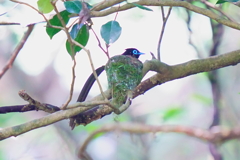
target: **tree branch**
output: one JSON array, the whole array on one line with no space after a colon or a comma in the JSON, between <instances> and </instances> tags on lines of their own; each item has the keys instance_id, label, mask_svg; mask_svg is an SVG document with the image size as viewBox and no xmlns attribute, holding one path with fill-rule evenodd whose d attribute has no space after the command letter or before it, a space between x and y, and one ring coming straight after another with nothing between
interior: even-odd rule
<instances>
[{"instance_id":1,"label":"tree branch","mask_svg":"<svg viewBox=\"0 0 240 160\"><path fill-rule=\"evenodd\" d=\"M166 6L179 7L183 7L194 12L204 15L222 24L235 29L240 30L240 24L227 19L217 14L210 10L198 7L188 2L184 1L166 0L158 1L160 0L140 0L136 2L134 2L140 5L149 6ZM135 7L133 4L129 3L122 6L118 7L105 6L106 8L100 8L105 10L100 11L94 10L91 11L91 16L94 17L101 17L106 16L113 13L122 11L130 9ZM108 7L112 7L108 9L106 9Z\"/></svg>"},{"instance_id":2,"label":"tree branch","mask_svg":"<svg viewBox=\"0 0 240 160\"><path fill-rule=\"evenodd\" d=\"M29 102L29 104L24 106L23 107L21 110L22 111L28 111L33 108L31 107L34 106L35 106L34 109L38 111L38 110L42 110L48 113L53 113L60 110L61 109L57 107L49 104L43 103L41 103L36 100L35 100L30 96L23 90L19 91L19 96L24 99L24 100Z\"/></svg>"},{"instance_id":3,"label":"tree branch","mask_svg":"<svg viewBox=\"0 0 240 160\"><path fill-rule=\"evenodd\" d=\"M135 89L134 96L135 97L139 95L144 93L150 89L156 86L169 81L185 77L195 74L203 72L207 72L210 71L229 66L237 65L240 61L240 50L236 50L225 54L214 56L207 58L202 59L192 60L188 62L172 66L169 66L163 63L158 62L155 60L148 61L144 63L144 67L145 71L150 69L150 70L158 72L158 73L144 81ZM145 63L149 63L146 67Z\"/></svg>"},{"instance_id":4,"label":"tree branch","mask_svg":"<svg viewBox=\"0 0 240 160\"><path fill-rule=\"evenodd\" d=\"M64 119L67 119L74 116L78 114L89 110L96 106L103 104L107 104L110 103L102 100L106 99L101 94L88 101L83 102L79 102L67 106L67 110L61 110L49 115L42 118L30 121L23 124L7 128L5 128L0 130L0 140L2 140L8 138L12 136L17 136L37 128L43 127L54 123ZM110 108L110 112L107 113L111 113L112 109L110 107L104 106L104 108L99 112L98 113L102 112L106 113L107 109L108 111ZM34 107L30 103L29 108L24 108L26 105L22 107L27 111L28 111ZM108 90L103 93L108 97L110 97L110 93L112 93ZM46 104L49 106L53 106L55 108L60 108L50 104ZM19 105L15 107L17 107L18 109ZM15 106L10 106L14 108Z\"/></svg>"},{"instance_id":5,"label":"tree branch","mask_svg":"<svg viewBox=\"0 0 240 160\"><path fill-rule=\"evenodd\" d=\"M12 127L6 128L0 130L0 140L2 140L12 136L17 136L21 134L25 133L34 129L49 125L64 119L70 118L70 117L87 110L91 108L92 107L80 107L72 109L69 110L59 111L52 114L39 119L34 120L27 122L23 124Z\"/></svg>"},{"instance_id":6,"label":"tree branch","mask_svg":"<svg viewBox=\"0 0 240 160\"><path fill-rule=\"evenodd\" d=\"M120 3L126 1L124 0L113 0L109 1L105 1L101 2L93 7L91 10L99 11L107 8Z\"/></svg>"},{"instance_id":7,"label":"tree branch","mask_svg":"<svg viewBox=\"0 0 240 160\"><path fill-rule=\"evenodd\" d=\"M80 158L84 158L86 154L85 150L90 142L97 134L101 133L118 131L125 132L141 134L146 133L168 132L180 133L184 134L206 141L214 143L224 142L224 141L236 138L240 138L240 128L228 129L223 129L219 127L215 127L215 128L211 130L207 130L199 128L191 127L176 125L166 125L156 126L143 124L133 123L127 123L125 124L121 123L119 124L114 124L106 125L98 129L90 134L84 142L79 151L79 154Z\"/></svg>"},{"instance_id":8,"label":"tree branch","mask_svg":"<svg viewBox=\"0 0 240 160\"><path fill-rule=\"evenodd\" d=\"M159 73L144 81L135 89L134 96L135 97L146 92L148 90L158 85L172 80L181 78L195 74L209 71L217 69L228 66L235 65L240 63L240 49L226 54L215 56L209 58L194 60L185 63L172 66L169 66L165 64L155 60L149 61L151 67L150 70L156 71ZM92 106L74 108L72 106L81 106L82 103L77 102L79 103L71 105L70 104L69 108L73 108L65 111L60 111L39 119L34 120L20 125L0 130L0 140L7 138L11 136L16 136L37 128L39 128L56 122L61 120L66 119L93 108ZM99 107L93 114L97 113L101 113L101 115L95 115L94 120L98 119L104 116L104 113L108 114L112 112L112 109L107 106L102 106L99 110ZM93 102L97 100L104 100L101 94L90 101L89 102ZM94 121L91 119L89 119L89 122ZM107 91L103 94L107 95ZM162 66L159 69L158 66Z\"/></svg>"},{"instance_id":9,"label":"tree branch","mask_svg":"<svg viewBox=\"0 0 240 160\"><path fill-rule=\"evenodd\" d=\"M240 50L235 51L231 52L221 55L215 56L213 56L209 58L194 60L181 64L173 66L170 66L155 59L150 61L146 61L144 64L143 73L144 76L149 70L154 71L159 73L155 75L142 82L137 87L134 92L134 98L146 92L150 89L156 86L169 81L189 76L195 74L203 72L206 72L224 67L234 65L240 63ZM91 111L85 112L80 115L84 118L77 118L80 120L76 123L86 125L91 122L95 120L99 119L111 113L113 111L106 106L101 106L100 108L98 107L91 109Z\"/></svg>"}]
</instances>

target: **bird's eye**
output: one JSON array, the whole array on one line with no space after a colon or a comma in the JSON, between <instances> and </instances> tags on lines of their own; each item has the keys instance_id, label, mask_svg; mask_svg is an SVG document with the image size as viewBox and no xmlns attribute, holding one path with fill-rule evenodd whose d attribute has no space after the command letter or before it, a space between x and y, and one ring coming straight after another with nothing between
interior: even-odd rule
<instances>
[{"instance_id":1,"label":"bird's eye","mask_svg":"<svg viewBox=\"0 0 240 160\"><path fill-rule=\"evenodd\" d=\"M133 50L133 54L138 54L138 51L137 50Z\"/></svg>"}]
</instances>

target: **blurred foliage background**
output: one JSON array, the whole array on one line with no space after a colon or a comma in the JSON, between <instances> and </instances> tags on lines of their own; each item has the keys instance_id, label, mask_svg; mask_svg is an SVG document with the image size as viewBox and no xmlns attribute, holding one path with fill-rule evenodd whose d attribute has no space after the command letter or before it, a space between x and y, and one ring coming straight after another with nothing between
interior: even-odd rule
<instances>
[{"instance_id":1,"label":"blurred foliage background","mask_svg":"<svg viewBox=\"0 0 240 160\"><path fill-rule=\"evenodd\" d=\"M68 119L43 128L37 129L19 136L9 138L0 142L0 160L30 160L77 159L77 154L79 147L89 134L105 124L128 122L139 122L152 125L171 124L184 125L208 129L213 119L213 94L207 72L172 81L154 88L134 100L130 108L119 116L113 114L105 117L86 126L79 126L72 131L68 125ZM61 106L68 98L71 81L71 71L72 61L65 48L65 33L60 33L50 40L45 31L45 23L38 23L17 58L13 66L0 81L0 106L27 104L18 95L18 91L23 89L38 101ZM207 143L191 137L175 133L169 133L143 134L139 135L113 132L98 136L91 142L87 150L94 160L128 159L135 160L157 160L161 159L170 160L212 160ZM170 65L182 63L190 60L209 56L213 44L213 30L209 18L195 13L189 13L183 8L174 8L168 21L163 39L161 50L162 61ZM153 13L135 8L118 14L117 19L123 29L122 34L117 42L112 45L109 49L111 56L121 54L125 48L134 47L147 54L139 59L143 61L151 58L149 51L157 53L156 49L162 25L161 11L159 7L150 7ZM0 13L9 12L0 17L0 21L18 22L22 25L0 25L0 69L4 67L11 54L26 30L26 24L38 22L42 20L41 16L27 6L19 5L13 8L15 4L5 0L0 0ZM239 107L240 87L239 83L240 77L238 65L217 70L217 80L220 85L220 124L227 128L239 125L240 112ZM85 81L92 71L86 53L82 51L75 56L77 61L75 90L72 103L74 103ZM221 34L220 43L217 47L217 53L221 54L238 49L240 44L240 32L224 26ZM40 111L33 111L28 113L9 113L0 115L0 128L9 127L48 115ZM238 160L240 156L239 150L240 142L236 139L222 144L219 148L225 160ZM87 45L91 52L96 67L106 64L107 58L99 48L96 38L90 32L90 39ZM240 21L239 8L230 4L224 4L222 9L238 22ZM108 21L114 19L115 15L110 15L106 17L93 18L93 28L100 36L100 26ZM94 86L89 97L95 96L100 93L97 86ZM100 79L103 86L107 88L106 78L103 74ZM36 6L36 1L28 1L31 5ZM87 1L93 4L100 1ZM147 77L153 74L149 73Z\"/></svg>"}]
</instances>

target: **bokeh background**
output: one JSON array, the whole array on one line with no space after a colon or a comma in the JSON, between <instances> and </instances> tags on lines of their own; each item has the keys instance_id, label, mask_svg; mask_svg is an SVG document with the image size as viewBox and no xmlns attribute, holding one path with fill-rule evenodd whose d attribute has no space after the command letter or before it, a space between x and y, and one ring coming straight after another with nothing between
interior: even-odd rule
<instances>
[{"instance_id":1,"label":"bokeh background","mask_svg":"<svg viewBox=\"0 0 240 160\"><path fill-rule=\"evenodd\" d=\"M146 93L136 98L130 108L119 116L112 114L85 126L78 126L72 131L68 124L70 120L64 120L55 124L28 132L17 137L12 137L0 142L0 160L64 160L77 159L78 149L89 134L104 125L125 122L139 122L154 125L171 124L184 125L208 129L213 120L213 105L211 85L207 73L199 74L165 83L150 90ZM60 106L65 103L68 98L71 81L71 68L73 63L65 48L66 35L61 31L51 41L45 31L46 23L38 23L17 58L13 66L0 81L0 106L27 104L18 95L18 91L23 89L38 101ZM173 133L157 133L137 135L126 133L113 132L96 137L87 148L88 153L96 160L110 160L114 159L121 160L157 160L161 159L168 160L212 160L207 143L185 135ZM161 46L161 55L162 61L170 65L178 64L202 57L208 57L213 44L213 34L209 18L195 13L189 13L183 8L174 8L168 21ZM150 52L157 53L157 46L162 24L162 20L160 7L150 7L153 12L143 10L135 8L118 14L117 19L122 28L122 33L119 39L109 49L111 56L123 53L125 48L134 47L145 53L139 60L143 61L151 59ZM0 17L0 22L18 22L22 25L0 25L0 70L4 67L14 49L26 30L26 24L40 22L44 19L29 7L15 4L6 0L0 0L0 14L8 12ZM221 125L227 128L239 125L240 112L239 107L240 90L239 79L240 66L236 66L219 69L217 78L220 85L221 97L220 101ZM86 53L82 51L75 56L77 61L75 90L73 99L71 103L75 102L82 87L87 78L91 73L91 67ZM34 119L40 118L48 114L41 111L33 111L26 113L9 113L0 115L0 129L24 123ZM239 42L240 32L224 26L217 53L220 54L239 49L240 41ZM237 138L218 146L225 160L236 160L240 159L239 147L240 143ZM98 46L98 42L91 31L87 47L91 52L93 59L96 68L106 63L107 58ZM101 25L115 18L115 13L106 17L93 18L93 28L99 37ZM240 19L239 8L233 5L226 4L223 9L239 23ZM88 99L100 93L98 86L94 85ZM107 88L106 78L104 74L100 77L102 87ZM37 1L26 1L36 7ZM92 4L99 2L94 0L88 2ZM154 74L149 72L146 78ZM64 9L60 3L59 8ZM191 21L187 21L190 15ZM165 8L166 13L169 8Z\"/></svg>"}]
</instances>

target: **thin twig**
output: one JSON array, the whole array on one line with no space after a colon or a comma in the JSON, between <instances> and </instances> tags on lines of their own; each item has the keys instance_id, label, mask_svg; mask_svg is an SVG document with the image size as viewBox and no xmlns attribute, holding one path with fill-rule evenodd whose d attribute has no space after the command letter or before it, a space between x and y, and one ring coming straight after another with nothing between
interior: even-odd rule
<instances>
[{"instance_id":1,"label":"thin twig","mask_svg":"<svg viewBox=\"0 0 240 160\"><path fill-rule=\"evenodd\" d=\"M106 100L108 100L105 95L102 88L101 84L99 80L96 72L95 69L91 56L90 51L88 51L87 54L89 58L91 67L93 71L94 76L98 84L100 91L102 95L105 99Z\"/></svg>"},{"instance_id":2,"label":"thin twig","mask_svg":"<svg viewBox=\"0 0 240 160\"><path fill-rule=\"evenodd\" d=\"M2 114L14 112L24 112L40 110L50 113L56 112L60 110L60 108L54 105L45 103L42 103L34 99L23 90L22 90L20 91L19 92L19 96L24 99L24 100L29 102L29 104L19 105L5 106L1 106L0 109L0 114ZM67 109L70 109L80 107L93 107L101 105L108 105L109 103L109 101L105 101L101 94L88 101L81 102L77 102L73 104L67 106ZM108 99L110 99L111 98L110 91L108 90L104 92Z\"/></svg>"},{"instance_id":3,"label":"thin twig","mask_svg":"<svg viewBox=\"0 0 240 160\"><path fill-rule=\"evenodd\" d=\"M75 72L76 63L75 56L72 57L73 59L72 74L72 78L70 90L69 97L67 101L62 107L62 109L66 109L66 108L72 99L74 90L75 78L76 77Z\"/></svg>"},{"instance_id":4,"label":"thin twig","mask_svg":"<svg viewBox=\"0 0 240 160\"><path fill-rule=\"evenodd\" d=\"M46 19L46 16L36 8L25 2L23 2L15 0L10 0L10 1L21 4L25 5L31 8L37 12L44 18L45 22L47 22L47 25L50 27L58 29L64 30L64 27L56 26L51 25L48 19L47 17ZM56 2L57 1L53 2L52 1L53 8L55 5L55 10L56 8L55 4ZM59 18L59 15L57 15L61 22L62 24L61 18ZM67 30L66 26L65 24L65 27ZM57 10L54 11L58 11L56 13L59 11ZM43 22L38 22L41 23Z\"/></svg>"},{"instance_id":5,"label":"thin twig","mask_svg":"<svg viewBox=\"0 0 240 160\"><path fill-rule=\"evenodd\" d=\"M108 58L109 56L109 55L106 50L102 47L101 43L96 33L92 27L91 29L95 36L98 42L98 45L103 52L107 55Z\"/></svg>"},{"instance_id":6,"label":"thin twig","mask_svg":"<svg viewBox=\"0 0 240 160\"><path fill-rule=\"evenodd\" d=\"M165 19L164 7L162 5L161 8L162 19L163 23Z\"/></svg>"},{"instance_id":7,"label":"thin twig","mask_svg":"<svg viewBox=\"0 0 240 160\"><path fill-rule=\"evenodd\" d=\"M80 19L76 19L71 23L72 24L67 27L70 28L75 24L76 24L76 22Z\"/></svg>"},{"instance_id":8,"label":"thin twig","mask_svg":"<svg viewBox=\"0 0 240 160\"><path fill-rule=\"evenodd\" d=\"M170 5L166 18L164 12L164 10L163 5L162 7L161 5L162 19L163 21L162 28L159 39L158 44L157 51L158 55L157 53L158 57L158 60L161 61L160 52L161 44L163 36L165 29L166 24L171 12L172 8Z\"/></svg>"},{"instance_id":9,"label":"thin twig","mask_svg":"<svg viewBox=\"0 0 240 160\"><path fill-rule=\"evenodd\" d=\"M29 106L35 106L36 111L37 110L41 110L44 111L48 113L53 113L60 110L58 107L48 104L39 102L38 101L34 99L23 90L19 91L19 96L24 99L24 100L29 102L29 105L25 105L22 109L23 110L28 110Z\"/></svg>"},{"instance_id":10,"label":"thin twig","mask_svg":"<svg viewBox=\"0 0 240 160\"><path fill-rule=\"evenodd\" d=\"M102 95L105 99L106 101L107 99L104 93L100 82L98 78L97 74L95 70L95 68L93 64L93 61L92 60L90 51L83 46L83 45L72 39L72 43L73 43L78 46L82 48L87 53L90 63L93 73L94 76L97 82L99 88Z\"/></svg>"},{"instance_id":11,"label":"thin twig","mask_svg":"<svg viewBox=\"0 0 240 160\"><path fill-rule=\"evenodd\" d=\"M114 20L115 22L117 18L119 12L116 12ZM120 9L120 4L118 6Z\"/></svg>"},{"instance_id":12,"label":"thin twig","mask_svg":"<svg viewBox=\"0 0 240 160\"><path fill-rule=\"evenodd\" d=\"M6 14L17 7L19 4L15 4L14 6L7 11L2 13L0 13L0 16L2 16Z\"/></svg>"},{"instance_id":13,"label":"thin twig","mask_svg":"<svg viewBox=\"0 0 240 160\"><path fill-rule=\"evenodd\" d=\"M0 25L21 25L21 23L13 22L3 22L5 21L1 22L0 21Z\"/></svg>"},{"instance_id":14,"label":"thin twig","mask_svg":"<svg viewBox=\"0 0 240 160\"><path fill-rule=\"evenodd\" d=\"M109 49L110 45L106 43L105 44L108 55L108 59L110 59L109 53Z\"/></svg>"},{"instance_id":15,"label":"thin twig","mask_svg":"<svg viewBox=\"0 0 240 160\"><path fill-rule=\"evenodd\" d=\"M28 38L32 32L34 27L34 23L33 25L29 25L28 28L28 29L21 40L18 45L13 52L11 57L5 66L0 73L0 79L1 79L3 75L7 72L8 69L12 67L13 63L15 60L18 54L26 42Z\"/></svg>"},{"instance_id":16,"label":"thin twig","mask_svg":"<svg viewBox=\"0 0 240 160\"><path fill-rule=\"evenodd\" d=\"M191 12L190 11L186 9L187 15L187 21L186 19L187 26L189 33L189 45L191 45L195 50L199 58L204 58L204 57L201 53L197 46L197 45L194 44L193 40L192 36L193 38L193 33L190 26L191 18Z\"/></svg>"},{"instance_id":17,"label":"thin twig","mask_svg":"<svg viewBox=\"0 0 240 160\"><path fill-rule=\"evenodd\" d=\"M34 7L27 3L15 0L10 0L10 1L21 4L25 5L31 8L37 12L44 18L45 22L47 22L47 25L50 27L58 29L64 30L63 27L57 26L55 26L51 25L48 19L44 14ZM9 23L12 25L20 25L20 23ZM35 24L41 23L43 22L36 22L38 23L28 24L28 26ZM5 23L0 23L0 25L8 25Z\"/></svg>"},{"instance_id":18,"label":"thin twig","mask_svg":"<svg viewBox=\"0 0 240 160\"><path fill-rule=\"evenodd\" d=\"M16 3L23 4L31 8L37 12L44 18L46 22L49 22L47 18L46 18L44 14L34 7L29 4L28 3L15 0L9 0Z\"/></svg>"},{"instance_id":19,"label":"thin twig","mask_svg":"<svg viewBox=\"0 0 240 160\"><path fill-rule=\"evenodd\" d=\"M72 78L70 90L69 97L65 104L62 107L62 109L66 109L66 108L72 99L74 89L75 79L76 75L75 77L75 71L76 63L74 50L71 36L66 25L66 24L60 14L55 4L57 2L55 1L56 2L51 2L51 3L53 6L57 16L61 23L63 27L63 29L67 36L67 38L70 44L70 48L72 55L73 62L72 71Z\"/></svg>"}]
</instances>

